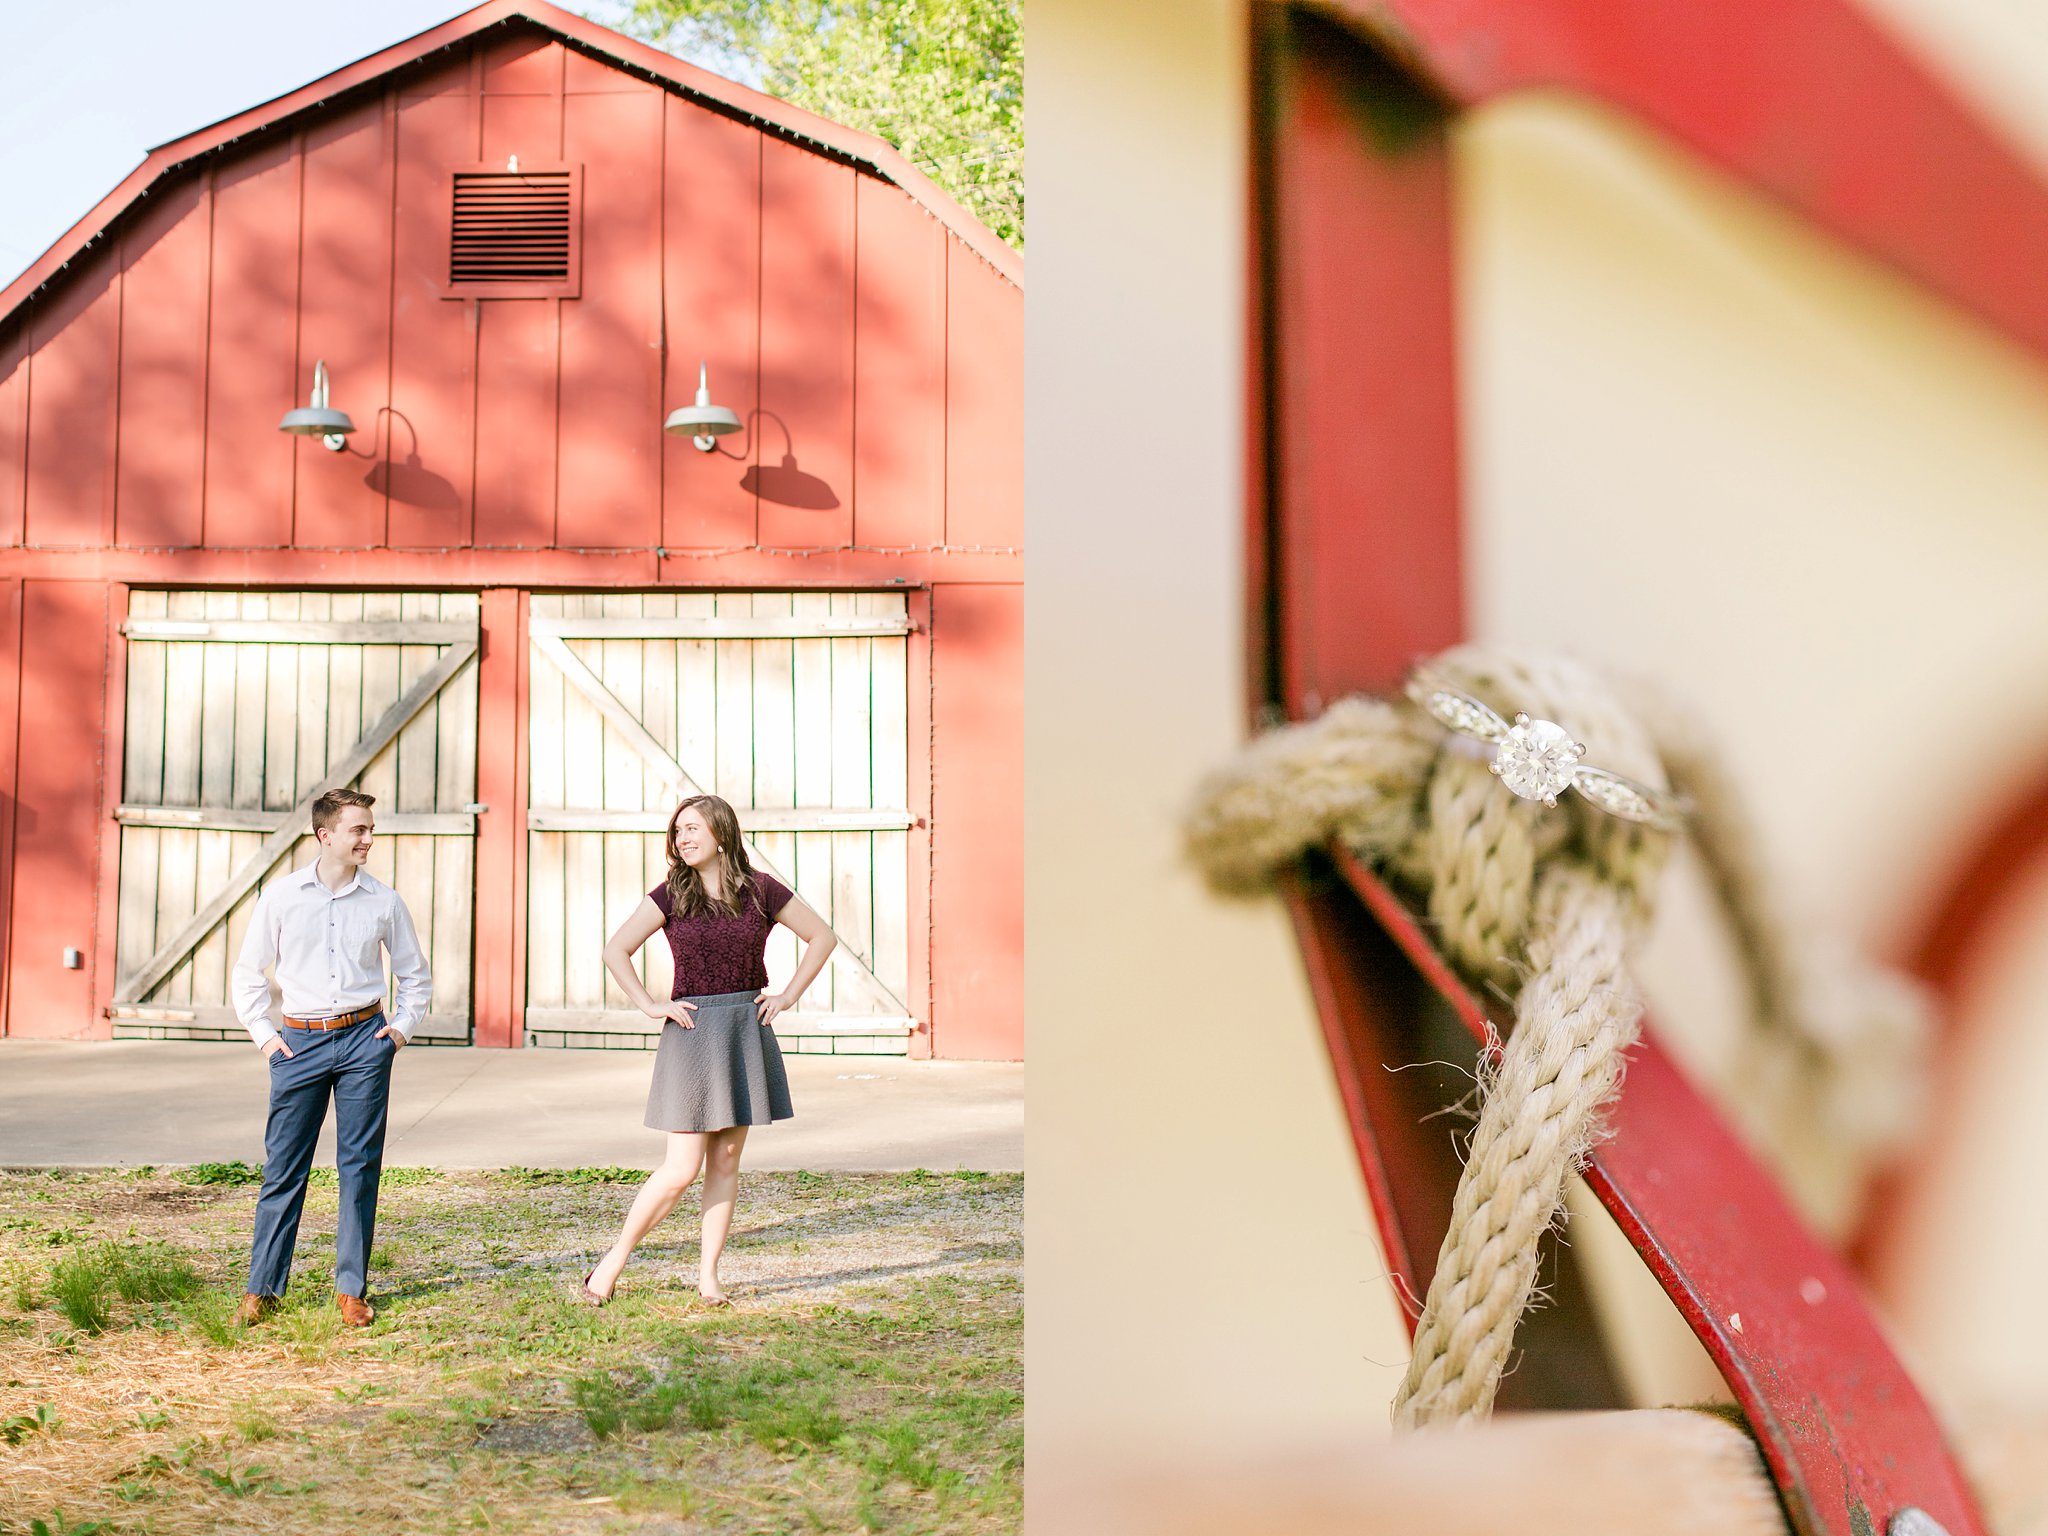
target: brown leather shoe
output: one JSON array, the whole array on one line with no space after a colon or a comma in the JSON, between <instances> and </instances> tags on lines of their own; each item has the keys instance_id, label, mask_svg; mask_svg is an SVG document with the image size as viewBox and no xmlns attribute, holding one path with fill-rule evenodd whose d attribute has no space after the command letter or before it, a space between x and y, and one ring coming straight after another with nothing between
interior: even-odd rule
<instances>
[{"instance_id":1,"label":"brown leather shoe","mask_svg":"<svg viewBox=\"0 0 2048 1536\"><path fill-rule=\"evenodd\" d=\"M364 1298L337 1293L336 1299L344 1325L355 1327L366 1327L375 1321L376 1311Z\"/></svg>"},{"instance_id":2,"label":"brown leather shoe","mask_svg":"<svg viewBox=\"0 0 2048 1536\"><path fill-rule=\"evenodd\" d=\"M264 1321L274 1314L280 1304L278 1298L254 1293L246 1293L237 1309L235 1320L238 1325L247 1327Z\"/></svg>"}]
</instances>

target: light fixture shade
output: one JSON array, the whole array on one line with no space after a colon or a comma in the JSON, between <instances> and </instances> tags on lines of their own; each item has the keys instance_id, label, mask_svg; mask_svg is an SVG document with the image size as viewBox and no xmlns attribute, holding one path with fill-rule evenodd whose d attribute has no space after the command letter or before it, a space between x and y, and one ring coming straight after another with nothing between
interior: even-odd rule
<instances>
[{"instance_id":1,"label":"light fixture shade","mask_svg":"<svg viewBox=\"0 0 2048 1536\"><path fill-rule=\"evenodd\" d=\"M279 430L290 434L320 437L327 448L338 451L344 446L345 436L357 430L352 419L344 412L329 405L329 380L323 359L316 362L313 383L308 406L289 410L279 422Z\"/></svg>"},{"instance_id":2,"label":"light fixture shade","mask_svg":"<svg viewBox=\"0 0 2048 1536\"><path fill-rule=\"evenodd\" d=\"M665 420L664 431L691 437L699 448L708 451L716 437L740 431L743 425L737 414L729 408L712 404L708 384L708 366L700 360L700 381L693 404L672 411Z\"/></svg>"},{"instance_id":3,"label":"light fixture shade","mask_svg":"<svg viewBox=\"0 0 2048 1536\"><path fill-rule=\"evenodd\" d=\"M353 433L356 429L351 418L344 412L328 407L302 407L287 412L280 422L278 430L299 435L318 436Z\"/></svg>"},{"instance_id":4,"label":"light fixture shade","mask_svg":"<svg viewBox=\"0 0 2048 1536\"><path fill-rule=\"evenodd\" d=\"M743 426L736 414L730 408L706 404L694 404L673 410L666 419L663 430L671 433L693 436L720 436L740 431Z\"/></svg>"}]
</instances>

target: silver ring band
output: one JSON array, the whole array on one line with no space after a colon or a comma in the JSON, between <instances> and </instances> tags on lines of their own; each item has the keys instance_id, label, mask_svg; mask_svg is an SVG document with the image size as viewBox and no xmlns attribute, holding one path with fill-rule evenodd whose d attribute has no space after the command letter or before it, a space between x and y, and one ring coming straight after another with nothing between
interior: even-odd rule
<instances>
[{"instance_id":1,"label":"silver ring band","mask_svg":"<svg viewBox=\"0 0 2048 1536\"><path fill-rule=\"evenodd\" d=\"M1580 762L1586 748L1559 724L1518 713L1511 722L1480 701L1419 670L1411 675L1405 689L1408 698L1449 730L1493 747L1489 768L1515 795L1555 807L1559 793L1571 788L1595 807L1617 817L1668 831L1678 830L1689 807L1682 796Z\"/></svg>"}]
</instances>

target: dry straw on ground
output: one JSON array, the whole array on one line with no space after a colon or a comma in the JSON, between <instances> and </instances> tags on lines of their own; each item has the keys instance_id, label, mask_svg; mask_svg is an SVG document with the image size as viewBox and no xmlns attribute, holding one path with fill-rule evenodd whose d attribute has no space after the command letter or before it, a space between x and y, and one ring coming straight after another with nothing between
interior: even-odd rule
<instances>
[{"instance_id":1,"label":"dry straw on ground","mask_svg":"<svg viewBox=\"0 0 2048 1536\"><path fill-rule=\"evenodd\" d=\"M633 1186L588 1175L415 1175L386 1189L370 1290L384 1314L367 1334L340 1329L331 1301L333 1189L313 1190L288 1308L261 1329L231 1329L255 1191L250 1185L195 1185L173 1175L0 1173L0 1531L75 1530L193 1532L885 1530L999 1532L1021 1525L1021 1180L1000 1176L750 1176L723 1276L739 1305L716 1312L695 1301L694 1212L686 1206L628 1271L615 1306L596 1312L573 1305L574 1282L609 1239ZM66 1260L150 1252L183 1256L205 1287L179 1299L128 1302L108 1293L106 1329L92 1334L65 1316L50 1281Z\"/></svg>"}]
</instances>

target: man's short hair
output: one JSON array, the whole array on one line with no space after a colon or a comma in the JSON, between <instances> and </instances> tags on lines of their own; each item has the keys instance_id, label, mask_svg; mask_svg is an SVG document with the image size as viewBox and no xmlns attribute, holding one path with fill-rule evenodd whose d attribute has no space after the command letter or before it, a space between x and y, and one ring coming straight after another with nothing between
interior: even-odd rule
<instances>
[{"instance_id":1,"label":"man's short hair","mask_svg":"<svg viewBox=\"0 0 2048 1536\"><path fill-rule=\"evenodd\" d=\"M357 806L368 808L374 805L375 797L357 790L347 789L335 789L322 794L313 804L310 823L315 831L332 828L346 807Z\"/></svg>"}]
</instances>

